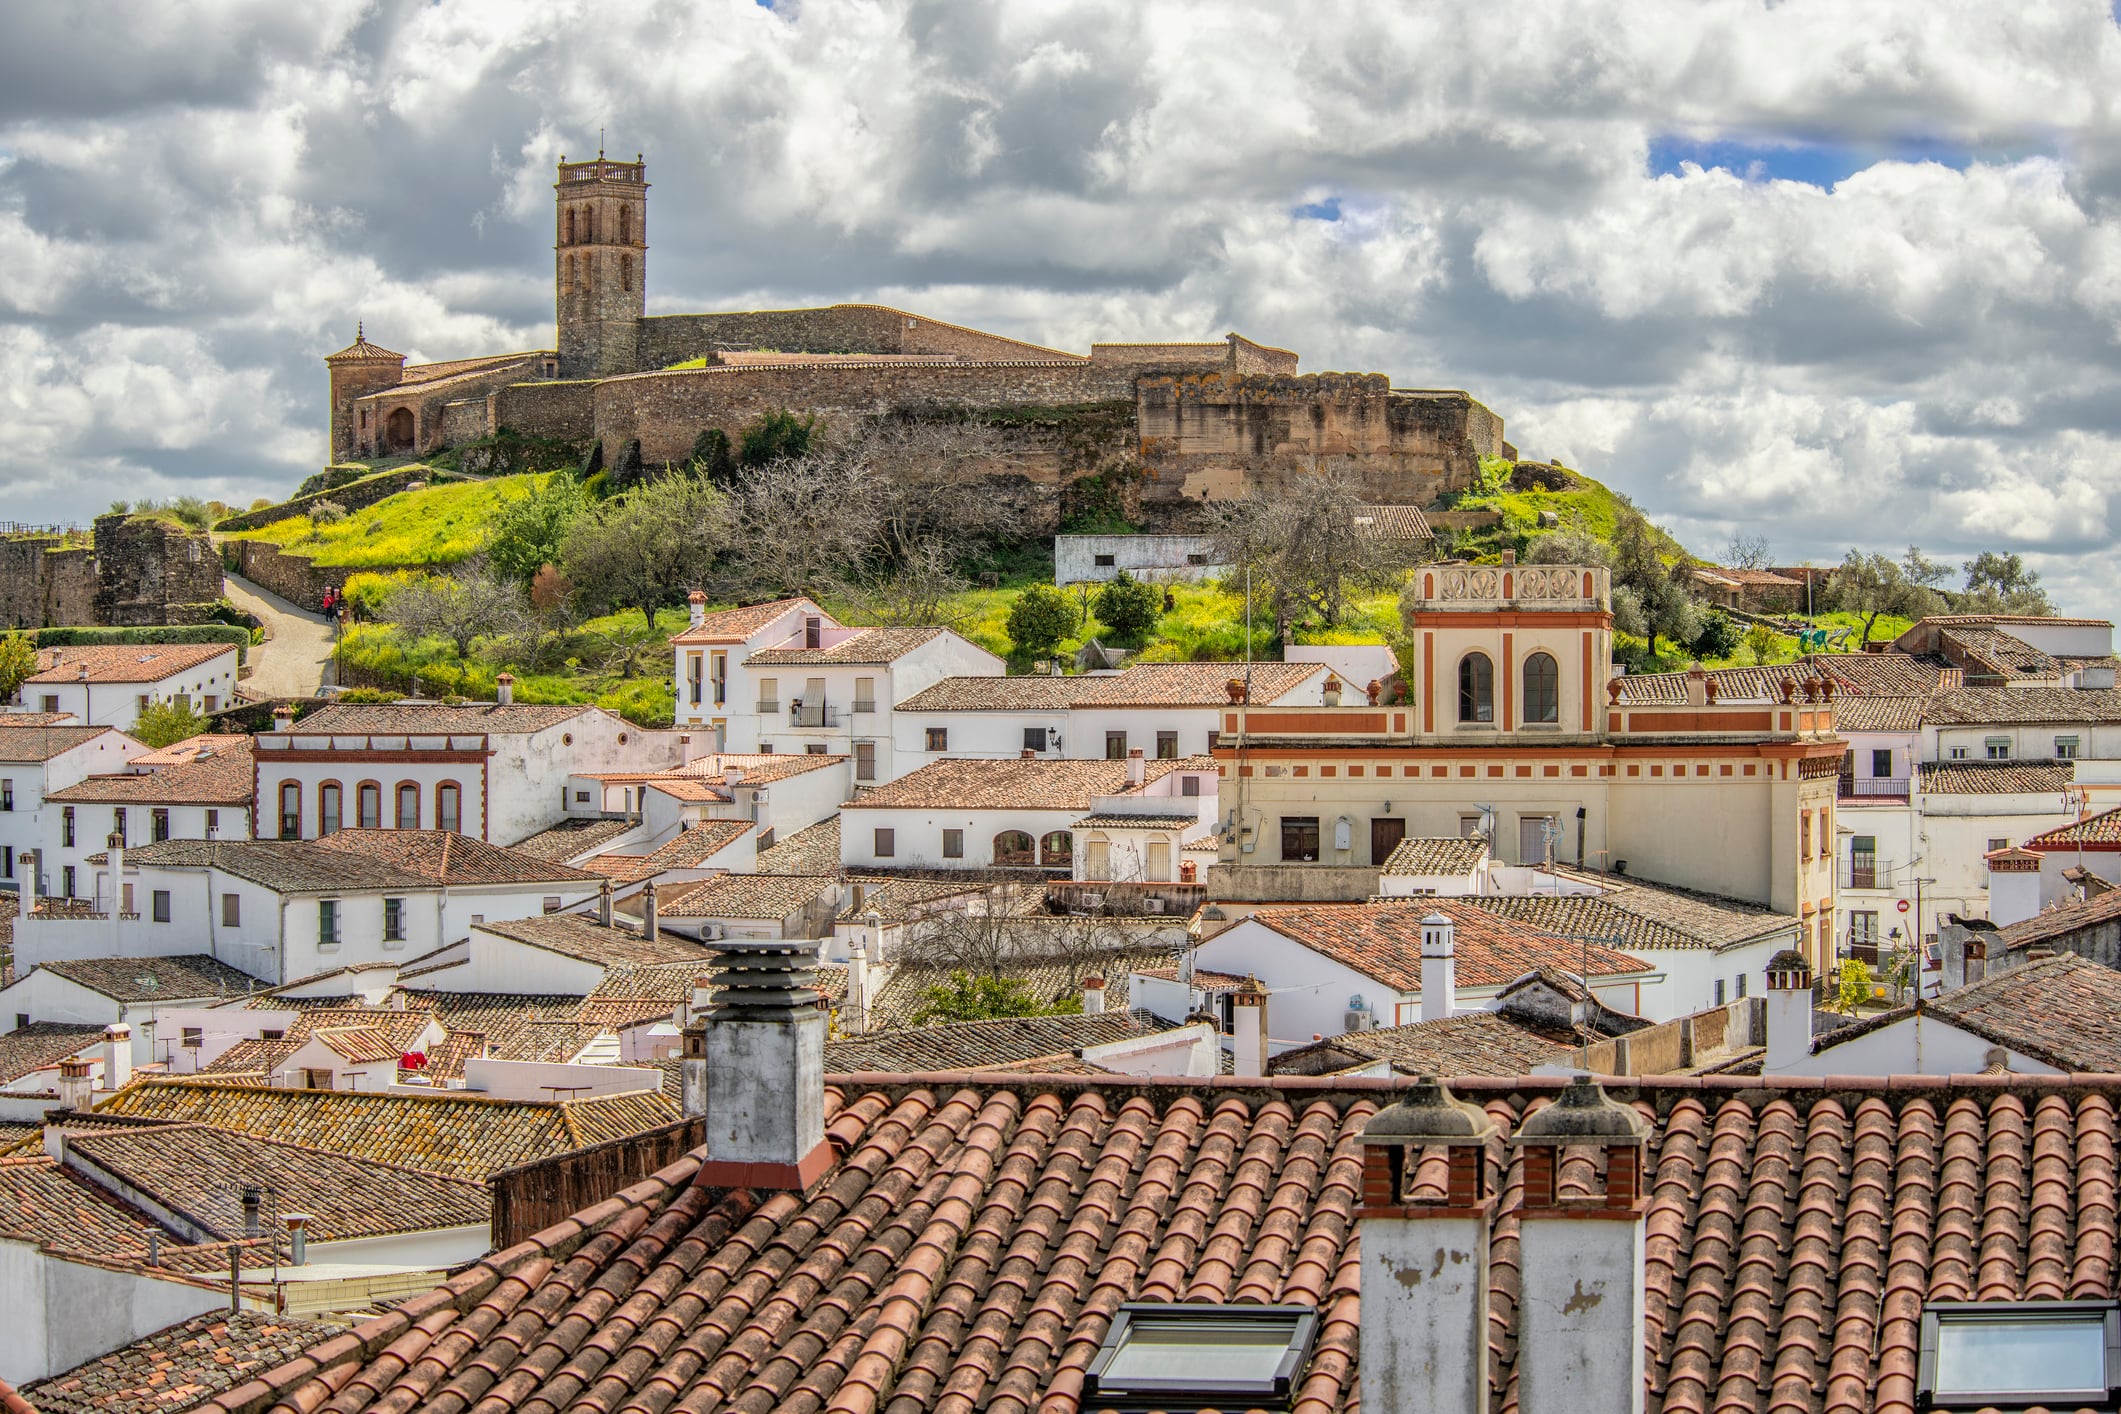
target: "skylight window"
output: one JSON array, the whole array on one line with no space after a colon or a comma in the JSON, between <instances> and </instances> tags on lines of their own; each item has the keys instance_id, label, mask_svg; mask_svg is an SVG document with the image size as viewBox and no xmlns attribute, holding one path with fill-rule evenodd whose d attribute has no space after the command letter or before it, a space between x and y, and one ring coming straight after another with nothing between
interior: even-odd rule
<instances>
[{"instance_id":1,"label":"skylight window","mask_svg":"<svg viewBox=\"0 0 2121 1414\"><path fill-rule=\"evenodd\" d=\"M1931 1303L1922 1318L1919 1377L1921 1397L1928 1405L1941 1408L1986 1406L2003 1400L2012 1404L2053 1404L2068 1401L2106 1402L2121 1389L2121 1307L2112 1302Z\"/></svg>"},{"instance_id":2,"label":"skylight window","mask_svg":"<svg viewBox=\"0 0 2121 1414\"><path fill-rule=\"evenodd\" d=\"M1238 1305L1131 1303L1122 1306L1089 1368L1085 1396L1106 1400L1167 1400L1175 1397L1206 1402L1240 1397L1249 1401L1287 1403L1318 1328L1315 1307L1294 1305Z\"/></svg>"}]
</instances>

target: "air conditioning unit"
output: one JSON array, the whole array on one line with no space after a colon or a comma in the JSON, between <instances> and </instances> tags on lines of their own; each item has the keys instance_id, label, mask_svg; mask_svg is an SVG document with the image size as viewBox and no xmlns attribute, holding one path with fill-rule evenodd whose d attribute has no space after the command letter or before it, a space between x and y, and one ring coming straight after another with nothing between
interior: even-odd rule
<instances>
[{"instance_id":1,"label":"air conditioning unit","mask_svg":"<svg viewBox=\"0 0 2121 1414\"><path fill-rule=\"evenodd\" d=\"M1343 1028L1345 1032L1355 1032L1370 1028L1371 1022L1370 1014L1366 1011L1356 1011L1352 1010L1344 1013Z\"/></svg>"},{"instance_id":2,"label":"air conditioning unit","mask_svg":"<svg viewBox=\"0 0 2121 1414\"><path fill-rule=\"evenodd\" d=\"M708 924L703 925L700 936L702 941L716 941L721 939L724 933L722 925Z\"/></svg>"},{"instance_id":3,"label":"air conditioning unit","mask_svg":"<svg viewBox=\"0 0 2121 1414\"><path fill-rule=\"evenodd\" d=\"M1100 892L1090 892L1082 895L1081 902L1084 907L1091 910L1102 909L1104 902L1104 895Z\"/></svg>"}]
</instances>

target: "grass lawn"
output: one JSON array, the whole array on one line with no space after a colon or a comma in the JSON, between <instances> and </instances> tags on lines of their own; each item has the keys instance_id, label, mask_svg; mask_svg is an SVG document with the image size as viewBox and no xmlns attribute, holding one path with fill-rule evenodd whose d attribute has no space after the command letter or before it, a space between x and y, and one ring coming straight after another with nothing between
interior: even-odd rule
<instances>
[{"instance_id":1,"label":"grass lawn","mask_svg":"<svg viewBox=\"0 0 2121 1414\"><path fill-rule=\"evenodd\" d=\"M233 533L226 538L265 540L325 567L356 569L408 565L449 565L464 560L484 547L495 512L505 502L543 484L549 473L531 473L479 481L445 482L394 495L362 510L353 511L337 524L317 524L307 516L295 516L252 530Z\"/></svg>"}]
</instances>

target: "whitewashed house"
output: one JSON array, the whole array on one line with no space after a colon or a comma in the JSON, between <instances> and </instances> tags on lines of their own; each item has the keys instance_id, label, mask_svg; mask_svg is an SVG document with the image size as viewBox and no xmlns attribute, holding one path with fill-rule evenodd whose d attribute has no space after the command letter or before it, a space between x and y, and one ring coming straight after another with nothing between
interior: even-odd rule
<instances>
[{"instance_id":1,"label":"whitewashed house","mask_svg":"<svg viewBox=\"0 0 2121 1414\"><path fill-rule=\"evenodd\" d=\"M852 758L843 755L710 753L669 771L584 774L568 779L570 816L632 819L637 827L608 847L658 846L684 827L710 820L744 820L756 825L761 849L829 817L853 794Z\"/></svg>"},{"instance_id":2,"label":"whitewashed house","mask_svg":"<svg viewBox=\"0 0 2121 1414\"><path fill-rule=\"evenodd\" d=\"M72 714L80 724L129 731L146 708L156 702L178 702L197 712L211 713L231 704L239 674L239 651L233 644L165 644L80 645L38 649L39 671L24 680L14 701L23 711Z\"/></svg>"},{"instance_id":3,"label":"whitewashed house","mask_svg":"<svg viewBox=\"0 0 2121 1414\"><path fill-rule=\"evenodd\" d=\"M505 674L499 703L332 704L257 740L256 838L291 840L320 838L344 829L444 830L500 844L514 844L567 817L569 777L611 771L657 771L684 764L691 745L682 733L650 732L596 706L516 704Z\"/></svg>"},{"instance_id":4,"label":"whitewashed house","mask_svg":"<svg viewBox=\"0 0 2121 1414\"><path fill-rule=\"evenodd\" d=\"M0 991L0 1028L17 1031L35 1024L62 1023L100 1027L128 1025L137 1062L169 1059L157 1046L163 1019L174 1009L203 1006L251 993L261 985L254 977L204 953L192 955L132 957L97 956L48 960L33 967L18 960L15 981Z\"/></svg>"},{"instance_id":5,"label":"whitewashed house","mask_svg":"<svg viewBox=\"0 0 2121 1414\"><path fill-rule=\"evenodd\" d=\"M1125 761L1037 760L941 760L848 802L841 811L842 865L849 869L1064 869L1074 878L1091 863L1076 856L1078 823L1093 815L1109 821L1122 814L1155 816L1154 826L1125 830L1115 823L1085 825L1084 843L1127 836L1126 848L1143 850L1139 867L1128 854L1104 854L1107 877L1142 877L1117 873L1120 867L1147 869L1153 839L1169 846L1160 865L1175 880L1179 845L1212 829L1216 810L1217 768L1207 757L1146 761L1138 752Z\"/></svg>"},{"instance_id":6,"label":"whitewashed house","mask_svg":"<svg viewBox=\"0 0 2121 1414\"><path fill-rule=\"evenodd\" d=\"M40 818L39 846L40 871L57 897L79 897L90 872L85 861L103 852L114 836L122 846L177 840L238 840L250 838L253 767L252 739L246 736L215 736L187 740L188 751L151 752L134 758L125 772L95 775L49 794Z\"/></svg>"},{"instance_id":7,"label":"whitewashed house","mask_svg":"<svg viewBox=\"0 0 2121 1414\"><path fill-rule=\"evenodd\" d=\"M344 830L318 841L170 841L91 857L93 902L72 906L50 905L16 920L17 966L84 957L208 954L271 986L341 966L416 956L466 935L473 924L559 912L597 899L606 882L601 875L491 845L468 836L436 831Z\"/></svg>"},{"instance_id":8,"label":"whitewashed house","mask_svg":"<svg viewBox=\"0 0 2121 1414\"><path fill-rule=\"evenodd\" d=\"M150 749L117 729L73 723L27 722L7 726L8 718L0 714L0 889L14 890L26 898L37 893L72 892L65 873L48 860L40 868L41 879L31 877L23 858L36 852L47 828L56 827L62 812L45 806L47 796L96 774L120 771L131 760Z\"/></svg>"}]
</instances>

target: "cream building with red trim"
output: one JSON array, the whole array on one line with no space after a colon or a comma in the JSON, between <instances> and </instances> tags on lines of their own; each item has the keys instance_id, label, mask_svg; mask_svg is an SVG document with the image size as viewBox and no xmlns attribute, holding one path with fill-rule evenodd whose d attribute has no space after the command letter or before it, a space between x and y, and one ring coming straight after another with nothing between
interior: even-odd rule
<instances>
[{"instance_id":1,"label":"cream building with red trim","mask_svg":"<svg viewBox=\"0 0 2121 1414\"><path fill-rule=\"evenodd\" d=\"M1570 864L1605 869L1764 905L1799 918L1804 946L1822 972L1833 957L1833 808L1844 743L1834 730L1833 685L1793 666L1615 677L1608 572L1598 567L1438 564L1419 571L1404 598L1415 669L1408 700L1396 704L1298 708L1227 706L1214 754L1221 768L1222 842L1209 893L1236 903L1364 898L1400 838L1484 833L1505 862Z\"/></svg>"}]
</instances>

